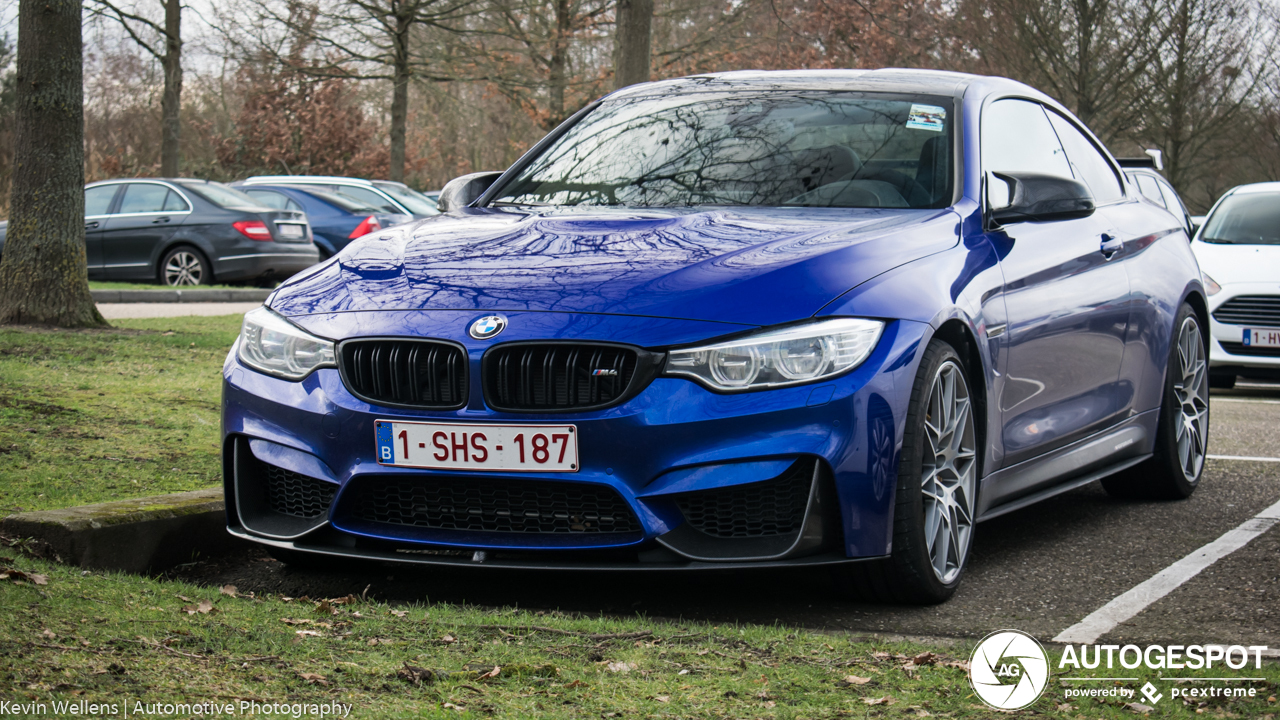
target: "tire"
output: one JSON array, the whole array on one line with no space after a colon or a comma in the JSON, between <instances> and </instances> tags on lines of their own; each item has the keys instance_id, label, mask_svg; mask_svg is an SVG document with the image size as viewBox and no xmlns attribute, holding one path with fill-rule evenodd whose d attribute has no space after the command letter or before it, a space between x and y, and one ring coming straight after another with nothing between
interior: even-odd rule
<instances>
[{"instance_id":1,"label":"tire","mask_svg":"<svg viewBox=\"0 0 1280 720\"><path fill-rule=\"evenodd\" d=\"M195 286L212 284L213 276L211 265L203 253L191 246L179 246L169 250L163 257L158 270L158 279L163 286Z\"/></svg>"},{"instance_id":2,"label":"tire","mask_svg":"<svg viewBox=\"0 0 1280 720\"><path fill-rule=\"evenodd\" d=\"M1212 389L1233 389L1237 381L1237 377L1235 373L1218 373L1210 372L1209 379L1209 387Z\"/></svg>"},{"instance_id":3,"label":"tire","mask_svg":"<svg viewBox=\"0 0 1280 720\"><path fill-rule=\"evenodd\" d=\"M1201 479L1206 455L1209 424L1209 377L1207 341L1200 320L1190 305L1184 304L1176 317L1165 378L1164 396L1160 409L1153 457L1127 471L1102 480L1103 487L1112 497L1137 500L1159 500L1182 499L1191 495Z\"/></svg>"},{"instance_id":4,"label":"tire","mask_svg":"<svg viewBox=\"0 0 1280 720\"><path fill-rule=\"evenodd\" d=\"M856 599L905 604L937 604L951 597L961 582L972 544L979 470L977 426L964 362L951 345L936 338L926 347L911 395L898 470L891 556L887 559L837 567L833 578L839 592Z\"/></svg>"}]
</instances>

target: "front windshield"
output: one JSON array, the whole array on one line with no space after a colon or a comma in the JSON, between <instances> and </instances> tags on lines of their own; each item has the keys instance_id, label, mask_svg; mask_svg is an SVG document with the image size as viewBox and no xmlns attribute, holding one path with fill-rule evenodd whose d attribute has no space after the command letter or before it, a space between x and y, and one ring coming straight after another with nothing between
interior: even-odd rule
<instances>
[{"instance_id":1,"label":"front windshield","mask_svg":"<svg viewBox=\"0 0 1280 720\"><path fill-rule=\"evenodd\" d=\"M580 121L500 191L493 204L538 205L610 205L636 207L728 205L889 208L935 208L950 205L952 192L951 152L952 122L949 99L878 94L877 93L789 92L692 93L673 97L648 97L607 101Z\"/></svg>"},{"instance_id":2,"label":"front windshield","mask_svg":"<svg viewBox=\"0 0 1280 720\"><path fill-rule=\"evenodd\" d=\"M260 201L238 190L222 184L210 181L211 182L179 182L183 187L196 193L218 206L224 208L250 208L264 210L270 210Z\"/></svg>"},{"instance_id":3,"label":"front windshield","mask_svg":"<svg viewBox=\"0 0 1280 720\"><path fill-rule=\"evenodd\" d=\"M416 215L433 215L439 213L435 202L419 193L405 186L396 183L384 182L374 182L375 186L390 195Z\"/></svg>"},{"instance_id":4,"label":"front windshield","mask_svg":"<svg viewBox=\"0 0 1280 720\"><path fill-rule=\"evenodd\" d=\"M1222 201L1208 220L1201 234L1201 239L1206 242L1224 244L1251 244L1280 245L1280 192L1234 194Z\"/></svg>"}]
</instances>

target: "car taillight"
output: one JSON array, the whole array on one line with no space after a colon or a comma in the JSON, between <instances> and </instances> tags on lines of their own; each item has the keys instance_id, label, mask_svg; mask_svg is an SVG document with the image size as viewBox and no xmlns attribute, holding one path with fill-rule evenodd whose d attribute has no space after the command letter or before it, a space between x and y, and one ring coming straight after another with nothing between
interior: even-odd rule
<instances>
[{"instance_id":1,"label":"car taillight","mask_svg":"<svg viewBox=\"0 0 1280 720\"><path fill-rule=\"evenodd\" d=\"M269 241L272 239L268 227L261 221L239 221L232 223L233 227L239 232L250 239L258 241Z\"/></svg>"},{"instance_id":2,"label":"car taillight","mask_svg":"<svg viewBox=\"0 0 1280 720\"><path fill-rule=\"evenodd\" d=\"M380 230L381 226L375 216L371 215L366 218L349 234L348 239L354 239L360 237L368 233Z\"/></svg>"}]
</instances>

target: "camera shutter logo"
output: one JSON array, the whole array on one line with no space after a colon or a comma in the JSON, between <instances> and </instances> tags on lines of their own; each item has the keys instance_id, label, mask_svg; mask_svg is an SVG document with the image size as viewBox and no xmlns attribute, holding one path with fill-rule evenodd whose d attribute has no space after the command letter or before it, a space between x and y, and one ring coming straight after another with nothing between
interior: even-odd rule
<instances>
[{"instance_id":1,"label":"camera shutter logo","mask_svg":"<svg viewBox=\"0 0 1280 720\"><path fill-rule=\"evenodd\" d=\"M500 315L492 315L479 318L472 323L468 332L470 336L476 339L482 340L492 338L504 330L507 324L506 318Z\"/></svg>"},{"instance_id":2,"label":"camera shutter logo","mask_svg":"<svg viewBox=\"0 0 1280 720\"><path fill-rule=\"evenodd\" d=\"M1000 710L1016 710L1026 707L1038 699L1045 689L1050 672L1047 654L1037 640L1017 630L1001 630L987 636L976 647L970 661L970 682L977 696L990 707Z\"/></svg>"}]
</instances>

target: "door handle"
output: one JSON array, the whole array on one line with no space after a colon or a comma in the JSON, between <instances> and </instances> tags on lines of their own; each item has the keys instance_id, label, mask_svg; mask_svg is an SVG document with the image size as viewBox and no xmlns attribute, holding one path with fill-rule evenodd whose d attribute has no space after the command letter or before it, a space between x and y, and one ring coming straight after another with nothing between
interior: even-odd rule
<instances>
[{"instance_id":1,"label":"door handle","mask_svg":"<svg viewBox=\"0 0 1280 720\"><path fill-rule=\"evenodd\" d=\"M85 229L88 230L95 229L99 227L99 221L93 221L85 223Z\"/></svg>"},{"instance_id":2,"label":"door handle","mask_svg":"<svg viewBox=\"0 0 1280 720\"><path fill-rule=\"evenodd\" d=\"M1114 236L1104 233L1101 237L1101 243L1100 250L1106 259L1110 259L1123 248L1124 244L1122 240Z\"/></svg>"},{"instance_id":3,"label":"door handle","mask_svg":"<svg viewBox=\"0 0 1280 720\"><path fill-rule=\"evenodd\" d=\"M152 221L152 224L157 224L168 223L170 220L170 218L166 216L167 217L161 217L156 219Z\"/></svg>"}]
</instances>

